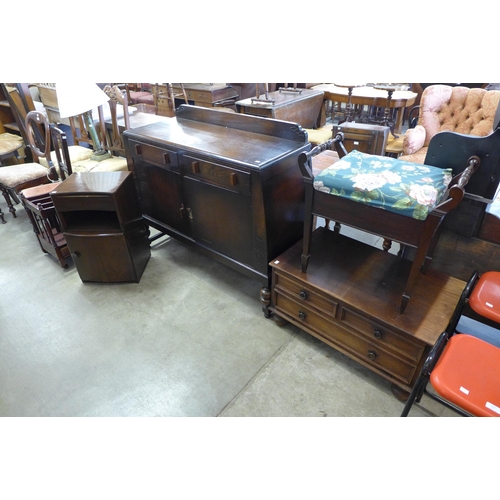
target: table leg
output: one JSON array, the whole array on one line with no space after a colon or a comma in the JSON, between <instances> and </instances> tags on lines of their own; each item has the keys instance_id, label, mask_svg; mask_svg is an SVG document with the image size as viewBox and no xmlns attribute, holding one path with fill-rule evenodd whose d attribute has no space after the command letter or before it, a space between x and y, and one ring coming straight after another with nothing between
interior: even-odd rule
<instances>
[{"instance_id":1,"label":"table leg","mask_svg":"<svg viewBox=\"0 0 500 500\"><path fill-rule=\"evenodd\" d=\"M352 97L353 87L349 87L348 90L348 100L346 106L346 121L351 123L352 119Z\"/></svg>"},{"instance_id":2,"label":"table leg","mask_svg":"<svg viewBox=\"0 0 500 500\"><path fill-rule=\"evenodd\" d=\"M391 90L388 90L388 94L387 103L384 114L384 125L389 127L391 133L394 138L398 138L400 137L395 134L395 131L394 124L390 124L389 115L390 117L390 105L392 98L393 92L395 91Z\"/></svg>"}]
</instances>

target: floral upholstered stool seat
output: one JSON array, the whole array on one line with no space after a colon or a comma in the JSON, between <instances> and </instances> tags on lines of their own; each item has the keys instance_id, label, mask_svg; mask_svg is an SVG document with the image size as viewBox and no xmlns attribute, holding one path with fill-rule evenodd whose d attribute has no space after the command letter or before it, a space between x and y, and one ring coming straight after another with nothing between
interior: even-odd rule
<instances>
[{"instance_id":1,"label":"floral upholstered stool seat","mask_svg":"<svg viewBox=\"0 0 500 500\"><path fill-rule=\"evenodd\" d=\"M303 249L301 264L302 271L306 272L309 259L313 217L318 216L335 222L335 232L339 233L341 224L383 237L386 242L384 250L389 250L392 241L400 242L403 256L406 246L415 247L416 251L399 308L400 312L404 311L421 268L424 272L429 267L438 236L438 229L446 214L460 203L464 195L464 187L479 164L479 157L472 157L464 161L464 169L453 178L451 168L442 168L402 161L390 157L371 155L356 151L352 151L319 172L313 168L313 157L327 149L323 144L306 153L301 153L298 160L304 182L305 194L305 211ZM340 140L336 137L330 143Z\"/></svg>"},{"instance_id":2,"label":"floral upholstered stool seat","mask_svg":"<svg viewBox=\"0 0 500 500\"><path fill-rule=\"evenodd\" d=\"M421 220L425 220L428 214L439 204L452 178L452 170L401 161L388 157L365 154L354 150L338 161L320 172L314 179L314 189L331 194Z\"/></svg>"}]
</instances>

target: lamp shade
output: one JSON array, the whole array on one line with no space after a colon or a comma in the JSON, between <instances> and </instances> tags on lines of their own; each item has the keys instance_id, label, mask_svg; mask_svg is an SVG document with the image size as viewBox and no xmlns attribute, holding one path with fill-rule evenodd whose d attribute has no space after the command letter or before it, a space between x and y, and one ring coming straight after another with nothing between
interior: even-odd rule
<instances>
[{"instance_id":1,"label":"lamp shade","mask_svg":"<svg viewBox=\"0 0 500 500\"><path fill-rule=\"evenodd\" d=\"M109 97L100 89L98 85L94 83L78 82L73 82L69 83L56 83L56 89L59 112L61 118L65 118L81 114L97 107L109 101Z\"/></svg>"}]
</instances>

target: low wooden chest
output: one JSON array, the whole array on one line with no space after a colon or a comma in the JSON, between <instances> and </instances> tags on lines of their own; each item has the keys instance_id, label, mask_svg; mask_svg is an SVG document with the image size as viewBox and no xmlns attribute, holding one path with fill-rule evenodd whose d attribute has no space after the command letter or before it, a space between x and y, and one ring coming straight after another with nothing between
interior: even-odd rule
<instances>
[{"instance_id":1,"label":"low wooden chest","mask_svg":"<svg viewBox=\"0 0 500 500\"><path fill-rule=\"evenodd\" d=\"M439 335L447 325L466 282L430 270L421 275L411 301L403 315L398 312L399 298L410 262L371 246L341 235L337 242L333 231L320 227L313 234L312 249L307 273L301 272L300 260L302 248L301 241L272 262L272 286L269 309L280 319L290 322L377 373L405 391L410 391L429 351Z\"/></svg>"}]
</instances>

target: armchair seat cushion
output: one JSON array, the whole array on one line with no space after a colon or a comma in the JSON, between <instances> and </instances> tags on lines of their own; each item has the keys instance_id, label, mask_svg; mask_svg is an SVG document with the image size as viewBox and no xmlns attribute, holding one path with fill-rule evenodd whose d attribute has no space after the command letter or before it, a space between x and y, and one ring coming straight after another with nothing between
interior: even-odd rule
<instances>
[{"instance_id":1,"label":"armchair seat cushion","mask_svg":"<svg viewBox=\"0 0 500 500\"><path fill-rule=\"evenodd\" d=\"M452 170L403 161L390 157L371 155L354 150L315 176L313 185L315 189L332 195L339 196L420 220L425 220L427 216L441 201L452 178Z\"/></svg>"}]
</instances>

